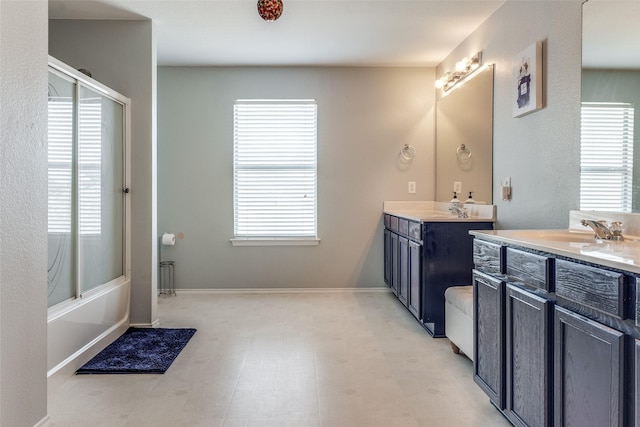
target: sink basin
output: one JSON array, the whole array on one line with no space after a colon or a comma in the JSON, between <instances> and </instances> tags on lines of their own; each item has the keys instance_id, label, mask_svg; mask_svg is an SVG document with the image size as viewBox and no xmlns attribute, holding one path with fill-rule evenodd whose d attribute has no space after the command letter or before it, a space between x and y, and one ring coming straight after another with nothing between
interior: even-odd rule
<instances>
[{"instance_id":1,"label":"sink basin","mask_svg":"<svg viewBox=\"0 0 640 427\"><path fill-rule=\"evenodd\" d=\"M521 231L513 231L513 237L517 238L563 242L580 242L591 243L596 241L594 234L589 232L585 233L578 232L574 232L567 230L525 230Z\"/></svg>"},{"instance_id":2,"label":"sink basin","mask_svg":"<svg viewBox=\"0 0 640 427\"><path fill-rule=\"evenodd\" d=\"M604 241L596 238L592 232L584 232L565 230L520 230L513 232L513 237L517 238L539 240L544 241L574 243L593 243L597 242L618 243L615 241ZM623 242L637 242L638 239L626 237Z\"/></svg>"}]
</instances>

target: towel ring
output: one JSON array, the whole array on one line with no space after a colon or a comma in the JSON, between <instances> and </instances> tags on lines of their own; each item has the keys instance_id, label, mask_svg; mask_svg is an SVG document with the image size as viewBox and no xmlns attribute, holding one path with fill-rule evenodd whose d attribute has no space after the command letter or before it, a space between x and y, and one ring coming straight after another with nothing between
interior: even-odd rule
<instances>
[{"instance_id":1,"label":"towel ring","mask_svg":"<svg viewBox=\"0 0 640 427\"><path fill-rule=\"evenodd\" d=\"M471 152L470 149L465 146L465 144L461 144L457 149L457 156L459 160L464 162L470 160L471 156Z\"/></svg>"},{"instance_id":2,"label":"towel ring","mask_svg":"<svg viewBox=\"0 0 640 427\"><path fill-rule=\"evenodd\" d=\"M414 149L416 148L411 145L407 144L405 144L400 153L403 158L407 160L413 160L416 154L416 150Z\"/></svg>"}]
</instances>

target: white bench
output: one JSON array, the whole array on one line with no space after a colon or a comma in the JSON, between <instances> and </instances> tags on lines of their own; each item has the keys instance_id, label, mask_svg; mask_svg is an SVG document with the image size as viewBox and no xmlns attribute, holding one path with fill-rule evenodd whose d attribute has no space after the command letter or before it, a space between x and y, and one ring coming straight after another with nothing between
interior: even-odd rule
<instances>
[{"instance_id":1,"label":"white bench","mask_svg":"<svg viewBox=\"0 0 640 427\"><path fill-rule=\"evenodd\" d=\"M445 294L445 333L450 341L453 352L457 354L461 352L473 361L473 286L454 286L446 289Z\"/></svg>"}]
</instances>

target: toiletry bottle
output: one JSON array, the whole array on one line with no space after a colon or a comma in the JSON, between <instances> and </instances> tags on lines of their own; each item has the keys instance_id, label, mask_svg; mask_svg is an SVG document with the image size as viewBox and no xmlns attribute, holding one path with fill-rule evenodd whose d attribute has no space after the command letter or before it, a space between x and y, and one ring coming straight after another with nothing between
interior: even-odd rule
<instances>
[{"instance_id":1,"label":"toiletry bottle","mask_svg":"<svg viewBox=\"0 0 640 427\"><path fill-rule=\"evenodd\" d=\"M457 193L455 192L453 192L453 197L450 202L449 210L453 212L455 209L455 208L460 206L460 201L457 197Z\"/></svg>"},{"instance_id":2,"label":"toiletry bottle","mask_svg":"<svg viewBox=\"0 0 640 427\"><path fill-rule=\"evenodd\" d=\"M472 197L472 192L473 191L469 192L469 196L467 200L465 200L464 204L475 204L475 200Z\"/></svg>"}]
</instances>

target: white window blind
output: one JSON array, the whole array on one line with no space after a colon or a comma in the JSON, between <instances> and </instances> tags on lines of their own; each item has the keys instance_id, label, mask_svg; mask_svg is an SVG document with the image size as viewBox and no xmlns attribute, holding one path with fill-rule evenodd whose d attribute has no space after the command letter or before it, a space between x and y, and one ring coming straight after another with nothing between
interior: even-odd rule
<instances>
[{"instance_id":1,"label":"white window blind","mask_svg":"<svg viewBox=\"0 0 640 427\"><path fill-rule=\"evenodd\" d=\"M80 220L79 229L81 235L100 235L102 226L102 202L101 198L102 172L102 102L100 98L83 98L79 106L78 156L79 216Z\"/></svg>"},{"instance_id":2,"label":"white window blind","mask_svg":"<svg viewBox=\"0 0 640 427\"><path fill-rule=\"evenodd\" d=\"M632 206L634 115L634 108L632 104L626 103L583 103L581 118L581 173L580 210L594 210L631 212Z\"/></svg>"},{"instance_id":3,"label":"white window blind","mask_svg":"<svg viewBox=\"0 0 640 427\"><path fill-rule=\"evenodd\" d=\"M234 234L236 238L317 237L317 105L315 100L237 100L234 105Z\"/></svg>"},{"instance_id":4,"label":"white window blind","mask_svg":"<svg viewBox=\"0 0 640 427\"><path fill-rule=\"evenodd\" d=\"M73 115L73 103L70 98L50 96L48 104L48 233L70 233L71 229L72 179Z\"/></svg>"},{"instance_id":5,"label":"white window blind","mask_svg":"<svg viewBox=\"0 0 640 427\"><path fill-rule=\"evenodd\" d=\"M48 233L70 233L72 228L72 180L73 167L73 102L70 98L60 97L50 97L48 104ZM101 207L102 121L102 108L100 102L87 102L79 105L78 159L79 231L81 235L96 235L101 233Z\"/></svg>"}]
</instances>

